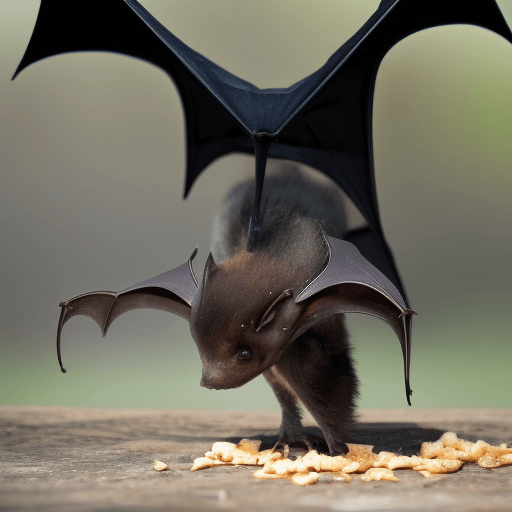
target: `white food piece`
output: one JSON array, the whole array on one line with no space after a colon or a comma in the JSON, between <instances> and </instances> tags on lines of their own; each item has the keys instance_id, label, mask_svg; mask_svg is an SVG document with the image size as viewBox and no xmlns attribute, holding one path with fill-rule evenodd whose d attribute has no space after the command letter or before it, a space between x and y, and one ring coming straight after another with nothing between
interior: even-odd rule
<instances>
[{"instance_id":1,"label":"white food piece","mask_svg":"<svg viewBox=\"0 0 512 512\"><path fill-rule=\"evenodd\" d=\"M160 460L155 460L153 466L155 471L164 471L172 469L164 462Z\"/></svg>"},{"instance_id":2,"label":"white food piece","mask_svg":"<svg viewBox=\"0 0 512 512\"><path fill-rule=\"evenodd\" d=\"M385 480L390 481L399 481L399 479L394 475L393 471L386 468L370 468L361 476L361 480L365 482Z\"/></svg>"},{"instance_id":3,"label":"white food piece","mask_svg":"<svg viewBox=\"0 0 512 512\"><path fill-rule=\"evenodd\" d=\"M291 481L295 484L300 486L304 486L314 484L318 482L319 478L319 474L316 472L312 472L308 473L296 473L291 477Z\"/></svg>"}]
</instances>

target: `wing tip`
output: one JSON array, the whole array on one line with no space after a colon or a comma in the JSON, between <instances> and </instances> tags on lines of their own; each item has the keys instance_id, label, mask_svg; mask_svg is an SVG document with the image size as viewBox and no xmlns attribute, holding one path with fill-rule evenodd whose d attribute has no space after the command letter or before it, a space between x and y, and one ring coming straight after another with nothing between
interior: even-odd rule
<instances>
[{"instance_id":1,"label":"wing tip","mask_svg":"<svg viewBox=\"0 0 512 512\"><path fill-rule=\"evenodd\" d=\"M16 78L21 72L24 68L20 64L13 75L11 79L11 81L14 81Z\"/></svg>"},{"instance_id":2,"label":"wing tip","mask_svg":"<svg viewBox=\"0 0 512 512\"><path fill-rule=\"evenodd\" d=\"M15 80L15 79L19 74L36 61L34 61L27 57L28 47L25 54L19 63L11 79L11 81Z\"/></svg>"}]
</instances>

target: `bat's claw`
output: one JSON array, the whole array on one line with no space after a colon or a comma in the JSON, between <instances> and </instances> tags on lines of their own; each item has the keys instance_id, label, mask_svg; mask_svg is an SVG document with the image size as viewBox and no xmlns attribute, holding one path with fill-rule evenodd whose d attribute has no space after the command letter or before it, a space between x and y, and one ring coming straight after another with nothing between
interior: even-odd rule
<instances>
[{"instance_id":1,"label":"bat's claw","mask_svg":"<svg viewBox=\"0 0 512 512\"><path fill-rule=\"evenodd\" d=\"M288 458L289 454L289 445L288 443L284 443L278 440L272 449L272 453L278 452L282 454L284 458Z\"/></svg>"}]
</instances>

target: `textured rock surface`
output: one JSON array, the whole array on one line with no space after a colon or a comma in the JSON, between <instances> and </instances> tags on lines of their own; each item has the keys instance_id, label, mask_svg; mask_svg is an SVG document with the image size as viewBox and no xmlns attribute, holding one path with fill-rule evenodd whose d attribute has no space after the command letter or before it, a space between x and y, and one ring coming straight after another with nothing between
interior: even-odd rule
<instances>
[{"instance_id":1,"label":"textured rock surface","mask_svg":"<svg viewBox=\"0 0 512 512\"><path fill-rule=\"evenodd\" d=\"M304 511L363 510L510 511L512 500L512 466L487 471L475 465L466 465L458 473L427 480L415 472L395 470L400 482L361 482L358 478L346 483L322 477L317 485L305 488L298 487L285 480L257 481L251 476L255 468L218 467L196 472L189 472L193 459L204 454L214 442L223 440L235 442L244 437L258 437L268 446L274 441L281 414L272 412L112 410L46 407L0 406L0 511L148 511L159 510L180 511L239 510L256 511L291 510ZM493 444L512 443L512 409L480 409L422 410L360 410L360 424L349 442L375 445L374 451L389 450L407 455L418 454L421 442L437 440L444 431L454 431L462 438L474 441L482 439ZM153 470L153 459L163 459L173 470L159 473Z\"/></svg>"}]
</instances>

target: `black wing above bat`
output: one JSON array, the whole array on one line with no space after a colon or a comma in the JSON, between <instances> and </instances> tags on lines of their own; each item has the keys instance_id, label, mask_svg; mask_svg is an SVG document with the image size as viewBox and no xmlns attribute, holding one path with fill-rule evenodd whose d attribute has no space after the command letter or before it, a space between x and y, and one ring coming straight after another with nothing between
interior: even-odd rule
<instances>
[{"instance_id":1,"label":"black wing above bat","mask_svg":"<svg viewBox=\"0 0 512 512\"><path fill-rule=\"evenodd\" d=\"M66 372L62 363L60 346L61 332L64 325L72 316L83 315L92 318L100 326L104 338L113 321L125 312L135 309L148 308L161 310L176 314L188 320L190 316L191 303L198 289L198 285L192 267L192 261L197 252L197 248L190 258L188 262L176 268L139 283L119 292L94 292L82 294L59 304L62 308L57 331L57 350L59 363L62 371Z\"/></svg>"},{"instance_id":2,"label":"black wing above bat","mask_svg":"<svg viewBox=\"0 0 512 512\"><path fill-rule=\"evenodd\" d=\"M341 186L367 220L368 228L348 236L367 258L388 277L405 296L391 253L385 241L378 213L373 164L372 131L372 108L375 79L380 62L392 46L409 35L430 27L451 24L473 24L492 30L512 42L512 35L495 0L382 0L377 10L359 30L329 58L319 70L288 88L262 90L228 72L188 47L166 29L135 0L90 0L86 1L42 0L38 18L29 46L14 76L30 64L48 56L75 51L112 51L140 58L163 68L174 81L182 97L187 127L187 165L185 197L202 170L216 158L233 151L256 152L256 194L247 247L251 251L257 242L259 230L259 209L267 156L290 159L309 165L323 172Z\"/></svg>"}]
</instances>

